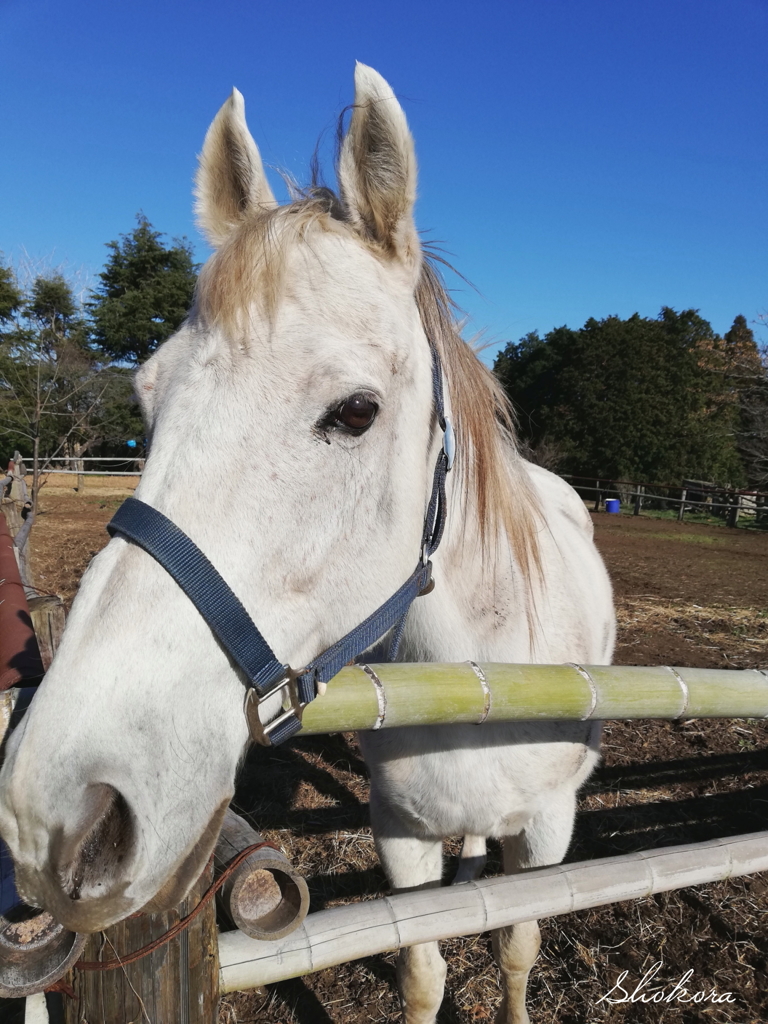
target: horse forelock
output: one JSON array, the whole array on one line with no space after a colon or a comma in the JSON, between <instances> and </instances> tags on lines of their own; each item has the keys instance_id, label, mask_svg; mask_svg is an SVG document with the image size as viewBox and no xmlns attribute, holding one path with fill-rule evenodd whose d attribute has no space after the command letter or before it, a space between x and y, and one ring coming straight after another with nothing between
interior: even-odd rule
<instances>
[{"instance_id":1,"label":"horse forelock","mask_svg":"<svg viewBox=\"0 0 768 1024\"><path fill-rule=\"evenodd\" d=\"M238 343L247 342L249 329L249 314L255 303L270 321L277 308L284 276L286 254L291 243L304 238L310 229L332 232L344 231L341 205L330 189L317 188L288 205L263 209L253 214L236 227L203 267L196 288L194 313L208 326L221 328L225 336Z\"/></svg>"},{"instance_id":2,"label":"horse forelock","mask_svg":"<svg viewBox=\"0 0 768 1024\"><path fill-rule=\"evenodd\" d=\"M424 250L415 298L424 333L437 350L445 372L457 442L456 473L465 508L469 499L475 507L484 564L496 565L499 543L505 536L526 581L542 574L537 536L542 518L535 493L518 450L513 410L499 382L461 335L449 297L433 255ZM224 335L237 344L248 344L249 313L255 303L270 321L279 305L289 247L314 232L337 232L372 250L383 261L389 258L373 244L361 238L347 222L342 202L330 188L313 186L304 193L294 190L295 200L288 205L261 210L236 228L203 268L198 283L195 311L206 324L222 328Z\"/></svg>"}]
</instances>

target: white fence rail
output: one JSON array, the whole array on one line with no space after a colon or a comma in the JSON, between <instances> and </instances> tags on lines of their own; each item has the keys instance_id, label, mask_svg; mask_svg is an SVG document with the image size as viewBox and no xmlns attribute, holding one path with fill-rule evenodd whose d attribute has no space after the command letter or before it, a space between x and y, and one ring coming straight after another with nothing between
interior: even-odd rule
<instances>
[{"instance_id":1,"label":"white fence rail","mask_svg":"<svg viewBox=\"0 0 768 1024\"><path fill-rule=\"evenodd\" d=\"M260 942L236 931L224 933L219 937L220 983L222 993L247 989L307 974L353 960L423 942L474 934L524 921L550 917L683 887L721 880L768 869L768 831L724 839L540 869L519 874L396 895L310 914L298 930L280 941Z\"/></svg>"}]
</instances>

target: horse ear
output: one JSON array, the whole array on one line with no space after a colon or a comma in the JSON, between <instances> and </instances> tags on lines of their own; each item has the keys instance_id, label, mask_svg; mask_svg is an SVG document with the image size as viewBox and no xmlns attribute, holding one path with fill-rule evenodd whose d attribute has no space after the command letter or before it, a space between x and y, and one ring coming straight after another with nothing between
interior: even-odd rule
<instances>
[{"instance_id":1,"label":"horse ear","mask_svg":"<svg viewBox=\"0 0 768 1024\"><path fill-rule=\"evenodd\" d=\"M196 179L196 212L199 225L212 246L218 248L234 227L253 210L275 206L276 202L266 178L258 149L247 127L243 97L236 88L221 108L206 134Z\"/></svg>"},{"instance_id":2,"label":"horse ear","mask_svg":"<svg viewBox=\"0 0 768 1024\"><path fill-rule=\"evenodd\" d=\"M339 186L352 224L360 234L415 268L420 261L420 246L413 219L413 211L416 195L416 163L413 141L404 113L388 83L373 69L358 62L355 71L355 100L349 129L342 144L338 169Z\"/></svg>"}]
</instances>

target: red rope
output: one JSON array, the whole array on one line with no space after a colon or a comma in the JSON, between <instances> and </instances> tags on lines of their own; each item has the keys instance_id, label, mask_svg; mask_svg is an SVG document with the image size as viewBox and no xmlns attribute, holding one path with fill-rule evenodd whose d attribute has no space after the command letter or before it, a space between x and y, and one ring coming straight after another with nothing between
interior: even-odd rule
<instances>
[{"instance_id":1,"label":"red rope","mask_svg":"<svg viewBox=\"0 0 768 1024\"><path fill-rule=\"evenodd\" d=\"M265 841L250 846L238 853L219 876L206 891L195 908L185 917L181 919L156 940L123 957L116 957L101 961L76 961L74 968L81 971L106 971L136 962L170 941L187 928L247 857L259 849L267 847L280 851L274 844Z\"/></svg>"}]
</instances>

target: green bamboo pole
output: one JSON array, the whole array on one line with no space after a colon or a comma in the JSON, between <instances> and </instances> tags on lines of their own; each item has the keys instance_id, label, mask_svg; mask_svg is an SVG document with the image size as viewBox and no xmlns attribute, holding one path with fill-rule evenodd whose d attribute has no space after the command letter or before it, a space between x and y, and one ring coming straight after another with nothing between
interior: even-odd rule
<instances>
[{"instance_id":1,"label":"green bamboo pole","mask_svg":"<svg viewBox=\"0 0 768 1024\"><path fill-rule=\"evenodd\" d=\"M693 718L768 717L768 671L649 667L551 665L525 665L467 662L458 664L406 663L346 666L328 685L326 693L306 707L303 718L303 734L310 734L443 723L474 723L522 720L678 719Z\"/></svg>"}]
</instances>

